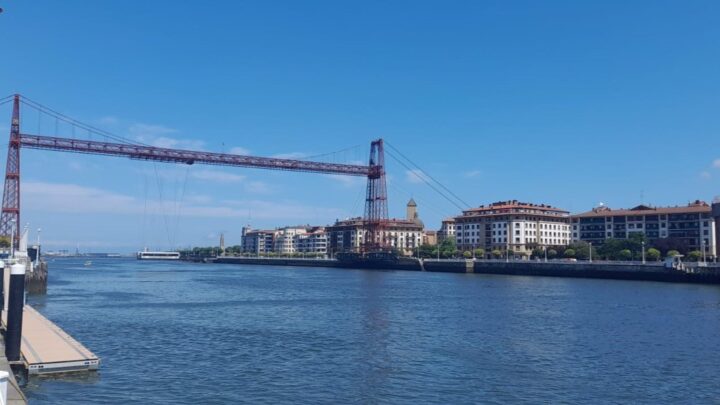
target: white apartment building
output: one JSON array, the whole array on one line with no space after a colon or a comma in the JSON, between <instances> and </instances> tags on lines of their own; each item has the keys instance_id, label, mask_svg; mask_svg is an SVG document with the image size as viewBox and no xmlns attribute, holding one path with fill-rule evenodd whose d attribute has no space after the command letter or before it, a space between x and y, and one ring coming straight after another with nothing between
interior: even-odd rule
<instances>
[{"instance_id":1,"label":"white apartment building","mask_svg":"<svg viewBox=\"0 0 720 405\"><path fill-rule=\"evenodd\" d=\"M697 250L704 251L707 256L714 257L718 254L718 237L716 218L713 212L713 207L720 213L720 206L716 203L712 206L703 201L697 200L684 206L664 207L655 207L647 205L641 205L628 209L612 209L606 206L599 206L590 211L572 216L572 240L577 241L584 241L592 243L597 246L603 244L606 239L629 239L633 234L643 234L651 244L660 239L670 238L681 241L687 246L688 250Z\"/></svg>"},{"instance_id":2,"label":"white apartment building","mask_svg":"<svg viewBox=\"0 0 720 405\"><path fill-rule=\"evenodd\" d=\"M439 243L449 238L455 238L455 218L447 218L442 221L441 227L437 234L437 239Z\"/></svg>"},{"instance_id":3,"label":"white apartment building","mask_svg":"<svg viewBox=\"0 0 720 405\"><path fill-rule=\"evenodd\" d=\"M296 235L296 252L318 255L326 255L328 251L328 236L324 227L318 227L307 230L309 231L305 233Z\"/></svg>"},{"instance_id":4,"label":"white apartment building","mask_svg":"<svg viewBox=\"0 0 720 405\"><path fill-rule=\"evenodd\" d=\"M455 218L455 236L459 250L470 250L483 247L489 257L493 250L511 250L522 255L529 255L534 248L541 247L567 245L571 242L570 221L569 212L544 204L535 204L519 202L515 200L498 202L464 211L462 215Z\"/></svg>"}]
</instances>

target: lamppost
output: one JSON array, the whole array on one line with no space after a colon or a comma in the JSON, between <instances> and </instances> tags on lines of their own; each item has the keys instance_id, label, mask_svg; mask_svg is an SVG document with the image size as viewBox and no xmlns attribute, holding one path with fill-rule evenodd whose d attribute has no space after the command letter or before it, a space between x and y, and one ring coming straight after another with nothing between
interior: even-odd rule
<instances>
[{"instance_id":1,"label":"lamppost","mask_svg":"<svg viewBox=\"0 0 720 405\"><path fill-rule=\"evenodd\" d=\"M592 263L592 242L589 242L589 262Z\"/></svg>"},{"instance_id":2,"label":"lamppost","mask_svg":"<svg viewBox=\"0 0 720 405\"><path fill-rule=\"evenodd\" d=\"M706 242L703 238L702 245L703 264L704 263L706 262Z\"/></svg>"},{"instance_id":3,"label":"lamppost","mask_svg":"<svg viewBox=\"0 0 720 405\"><path fill-rule=\"evenodd\" d=\"M545 245L543 246L544 252L544 262L547 262L548 261L547 254L547 246Z\"/></svg>"},{"instance_id":4,"label":"lamppost","mask_svg":"<svg viewBox=\"0 0 720 405\"><path fill-rule=\"evenodd\" d=\"M645 241L643 241L641 242L642 254L642 264L646 264L645 247Z\"/></svg>"}]
</instances>

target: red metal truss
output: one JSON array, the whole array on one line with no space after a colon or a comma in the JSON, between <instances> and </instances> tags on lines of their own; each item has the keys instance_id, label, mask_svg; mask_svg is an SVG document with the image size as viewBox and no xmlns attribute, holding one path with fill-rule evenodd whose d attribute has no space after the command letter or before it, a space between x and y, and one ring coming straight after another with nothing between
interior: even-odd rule
<instances>
[{"instance_id":1,"label":"red metal truss","mask_svg":"<svg viewBox=\"0 0 720 405\"><path fill-rule=\"evenodd\" d=\"M203 164L261 168L266 169L283 170L361 176L368 176L370 170L369 166L328 163L299 160L249 156L187 150L163 148L131 144L115 143L63 138L23 134L19 134L19 144L24 148L42 149L91 154L98 154L128 157L134 159L189 164Z\"/></svg>"},{"instance_id":2,"label":"red metal truss","mask_svg":"<svg viewBox=\"0 0 720 405\"><path fill-rule=\"evenodd\" d=\"M385 235L384 230L388 221L388 216L387 191L384 158L384 144L382 139L371 142L371 150L368 168L369 168L367 186L365 209L364 215L365 225L365 241L363 245L363 252L382 250L386 247Z\"/></svg>"},{"instance_id":3,"label":"red metal truss","mask_svg":"<svg viewBox=\"0 0 720 405\"><path fill-rule=\"evenodd\" d=\"M15 226L15 237L13 242L15 246L19 238L20 218L20 114L19 110L20 98L16 93L13 102L13 108L11 121L10 140L8 147L8 152L6 166L6 172L4 186L2 212L0 216L0 235L6 236L10 236Z\"/></svg>"}]
</instances>

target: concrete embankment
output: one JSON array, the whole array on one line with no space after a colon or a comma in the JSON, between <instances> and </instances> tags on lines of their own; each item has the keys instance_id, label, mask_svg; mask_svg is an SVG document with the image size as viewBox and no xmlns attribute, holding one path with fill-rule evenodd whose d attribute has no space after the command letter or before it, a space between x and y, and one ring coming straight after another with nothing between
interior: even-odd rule
<instances>
[{"instance_id":1,"label":"concrete embankment","mask_svg":"<svg viewBox=\"0 0 720 405\"><path fill-rule=\"evenodd\" d=\"M25 290L30 294L46 294L47 289L48 266L47 262L41 260L34 269L29 265L29 269L26 273L25 284Z\"/></svg>"},{"instance_id":2,"label":"concrete embankment","mask_svg":"<svg viewBox=\"0 0 720 405\"><path fill-rule=\"evenodd\" d=\"M324 260L302 259L220 257L207 260L215 263L261 265L371 269L384 270L425 271L433 272L536 276L610 279L715 284L720 284L720 267L700 268L684 271L666 268L660 264L619 263L603 262L562 262L558 261L544 262L527 261L463 260L425 260L421 265L417 260L405 259L399 263L386 263L380 266L376 265L340 262L336 260Z\"/></svg>"}]
</instances>

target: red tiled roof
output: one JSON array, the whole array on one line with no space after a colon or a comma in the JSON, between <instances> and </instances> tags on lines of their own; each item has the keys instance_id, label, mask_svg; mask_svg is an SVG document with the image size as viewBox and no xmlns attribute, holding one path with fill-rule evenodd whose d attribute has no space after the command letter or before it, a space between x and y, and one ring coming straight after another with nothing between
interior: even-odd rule
<instances>
[{"instance_id":1,"label":"red tiled roof","mask_svg":"<svg viewBox=\"0 0 720 405\"><path fill-rule=\"evenodd\" d=\"M487 206L482 206L463 211L463 215L492 215L496 214L500 215L510 213L516 213L521 209L528 210L537 212L528 212L531 213L540 213L549 211L557 213L565 213L569 214L569 212L546 204L536 204L520 202L516 200L511 200L509 201L504 201L492 203ZM498 211L507 211L505 212L496 212ZM494 212L491 214L488 212Z\"/></svg>"},{"instance_id":2,"label":"red tiled roof","mask_svg":"<svg viewBox=\"0 0 720 405\"><path fill-rule=\"evenodd\" d=\"M670 214L695 213L707 213L711 212L711 208L707 203L698 200L685 206L663 207L653 207L642 205L629 209L611 209L608 207L599 207L587 212L572 215L572 217L577 218L616 216L630 216L647 215Z\"/></svg>"}]
</instances>

